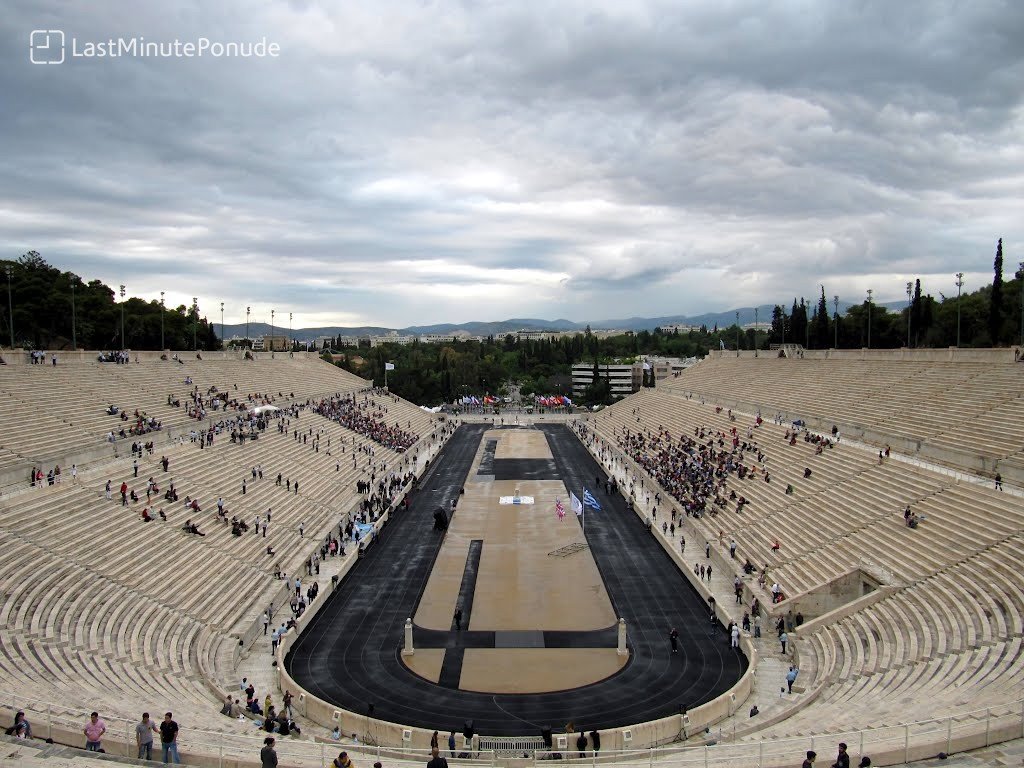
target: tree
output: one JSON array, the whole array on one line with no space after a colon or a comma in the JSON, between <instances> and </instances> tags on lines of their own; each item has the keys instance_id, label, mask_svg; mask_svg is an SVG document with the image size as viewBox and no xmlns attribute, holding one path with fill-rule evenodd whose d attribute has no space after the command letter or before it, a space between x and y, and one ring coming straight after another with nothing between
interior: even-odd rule
<instances>
[{"instance_id":1,"label":"tree","mask_svg":"<svg viewBox=\"0 0 1024 768\"><path fill-rule=\"evenodd\" d=\"M829 314L823 285L819 301L815 310L814 321L814 347L821 349L826 349L830 347L832 341L829 331Z\"/></svg>"},{"instance_id":2,"label":"tree","mask_svg":"<svg viewBox=\"0 0 1024 768\"><path fill-rule=\"evenodd\" d=\"M917 340L924 337L927 330L922 323L923 318L922 307L921 285L919 277L915 283L913 298L909 308L912 339L908 339L908 346L917 346Z\"/></svg>"},{"instance_id":3,"label":"tree","mask_svg":"<svg viewBox=\"0 0 1024 768\"><path fill-rule=\"evenodd\" d=\"M785 343L786 333L787 317L783 308L781 305L775 305L773 309L771 327L769 338L770 343L774 343L781 344Z\"/></svg>"},{"instance_id":4,"label":"tree","mask_svg":"<svg viewBox=\"0 0 1024 768\"><path fill-rule=\"evenodd\" d=\"M996 346L1000 343L1002 335L1003 307L1003 265L1002 238L998 242L994 265L994 274L990 297L988 326L991 346Z\"/></svg>"}]
</instances>

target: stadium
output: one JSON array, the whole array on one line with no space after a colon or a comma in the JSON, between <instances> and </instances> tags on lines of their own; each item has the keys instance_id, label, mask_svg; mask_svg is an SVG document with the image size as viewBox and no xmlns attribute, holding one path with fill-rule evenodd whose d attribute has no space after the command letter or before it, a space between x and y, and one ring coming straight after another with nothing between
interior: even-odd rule
<instances>
[{"instance_id":1,"label":"stadium","mask_svg":"<svg viewBox=\"0 0 1024 768\"><path fill-rule=\"evenodd\" d=\"M85 761L86 722L95 710L105 722L104 758L134 762L138 714L174 712L183 764L259 766L263 715L229 708L252 684L258 709L267 696L302 732L276 736L281 765L327 765L344 749L358 766L424 763L436 731L453 764L510 765L549 759L629 765L791 766L813 749L823 762L844 741L852 757L885 766L975 750L1024 737L1021 562L1024 435L1019 349L805 350L792 346L773 351L713 352L695 366L594 414L452 417L429 412L310 354L133 353L125 363L98 362L96 353L62 353L59 365L33 365L29 353L6 354L0 384L7 406L0 413L0 510L4 727L23 711L32 731L5 764L34 765L45 759ZM272 644L269 630L290 623Z\"/></svg>"}]
</instances>

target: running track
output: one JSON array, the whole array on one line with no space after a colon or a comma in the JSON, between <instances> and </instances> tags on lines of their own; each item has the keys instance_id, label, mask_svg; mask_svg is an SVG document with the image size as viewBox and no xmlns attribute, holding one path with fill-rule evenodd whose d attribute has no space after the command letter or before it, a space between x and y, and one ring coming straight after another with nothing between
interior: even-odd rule
<instances>
[{"instance_id":1,"label":"running track","mask_svg":"<svg viewBox=\"0 0 1024 768\"><path fill-rule=\"evenodd\" d=\"M583 687L555 693L525 694L483 694L435 685L407 671L400 658L405 618L413 616L442 540L431 528L436 507L449 508L470 468L487 425L462 425L424 476L408 510L389 523L292 648L285 662L291 676L312 695L359 714L367 714L372 703L374 718L422 728L461 731L463 722L472 718L477 732L487 735L537 735L544 724L558 728L572 720L578 730L602 730L664 717L709 701L729 689L746 669L747 659L730 647L723 626L710 626L707 607L636 515L628 512L623 497L608 497L592 483L602 470L566 425L539 425L546 435L560 476L570 489L590 488L604 508L599 512L587 510L586 537L617 615L627 620L630 662L614 676ZM667 630L674 625L680 633L679 655L671 656ZM560 633L560 644L574 645L573 633ZM428 639L425 631L417 629L416 638ZM445 645L434 635L430 646ZM588 644L581 631L578 644ZM611 627L604 637L615 638Z\"/></svg>"}]
</instances>

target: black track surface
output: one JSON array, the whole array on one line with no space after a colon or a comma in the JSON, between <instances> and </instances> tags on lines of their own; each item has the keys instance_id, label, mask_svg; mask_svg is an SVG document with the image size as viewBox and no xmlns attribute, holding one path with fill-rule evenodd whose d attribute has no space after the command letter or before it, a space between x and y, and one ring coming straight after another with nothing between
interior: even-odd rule
<instances>
[{"instance_id":1,"label":"black track surface","mask_svg":"<svg viewBox=\"0 0 1024 768\"><path fill-rule=\"evenodd\" d=\"M554 460L544 459L524 459L520 458L514 459L509 459L494 459L493 464L493 473L495 480L557 480L561 478Z\"/></svg>"},{"instance_id":2,"label":"black track surface","mask_svg":"<svg viewBox=\"0 0 1024 768\"><path fill-rule=\"evenodd\" d=\"M586 536L616 613L627 620L631 658L624 670L602 681L567 691L537 694L489 694L469 692L433 684L413 674L402 664L400 654L405 618L413 616L444 535L432 530L434 509L449 507L465 480L487 425L462 425L425 476L410 510L387 527L296 643L285 662L293 678L312 694L363 715L373 703L375 718L430 729L460 728L465 720L474 719L477 731L486 735L538 735L540 726L573 721L579 729L605 729L667 716L708 701L730 688L746 668L746 658L730 648L723 627L710 625L707 607L621 497L610 498L591 483L603 471L565 425L543 425L559 475L579 497L585 482L604 508L599 512L587 509ZM447 633L416 628L413 636L418 647L495 647L517 641L502 632L467 631ZM541 637L545 647L613 647L614 627L594 632L543 632L522 642ZM679 630L679 654L672 656L667 632L674 626ZM550 588L572 590L572 585L554 585Z\"/></svg>"}]
</instances>

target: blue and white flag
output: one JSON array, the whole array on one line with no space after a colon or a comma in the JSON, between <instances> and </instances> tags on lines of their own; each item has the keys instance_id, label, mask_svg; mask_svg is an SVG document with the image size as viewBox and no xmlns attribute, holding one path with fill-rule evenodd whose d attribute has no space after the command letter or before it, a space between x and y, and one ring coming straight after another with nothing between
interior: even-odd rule
<instances>
[{"instance_id":1,"label":"blue and white flag","mask_svg":"<svg viewBox=\"0 0 1024 768\"><path fill-rule=\"evenodd\" d=\"M594 496L593 496L589 490L584 489L584 493L583 504L592 508L598 511L601 511L601 506Z\"/></svg>"}]
</instances>

